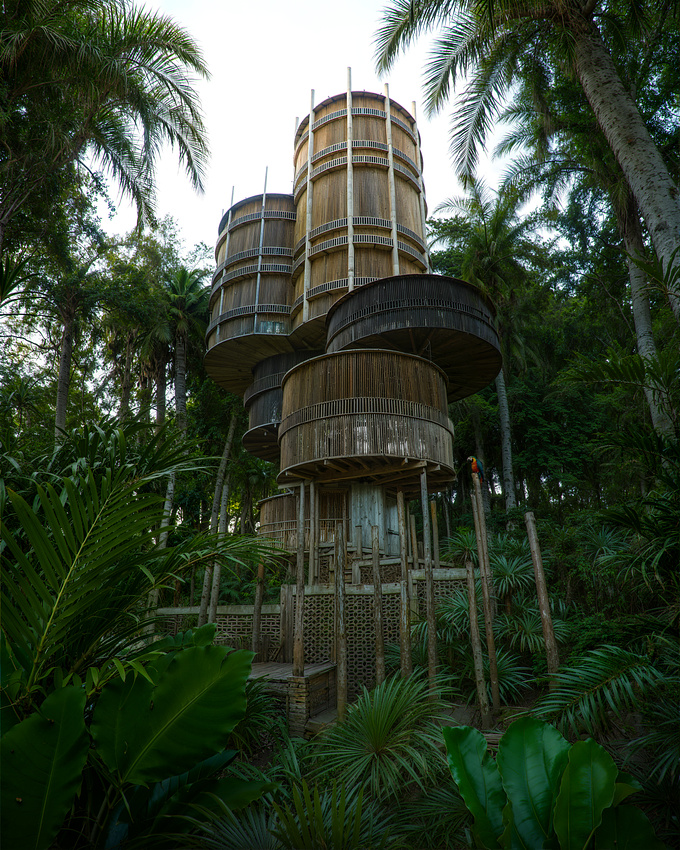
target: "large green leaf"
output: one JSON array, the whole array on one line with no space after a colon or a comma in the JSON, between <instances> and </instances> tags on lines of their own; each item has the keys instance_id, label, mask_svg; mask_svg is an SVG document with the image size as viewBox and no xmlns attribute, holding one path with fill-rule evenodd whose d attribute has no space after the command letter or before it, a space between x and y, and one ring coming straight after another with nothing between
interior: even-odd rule
<instances>
[{"instance_id":1,"label":"large green leaf","mask_svg":"<svg viewBox=\"0 0 680 850\"><path fill-rule=\"evenodd\" d=\"M251 668L252 652L231 651L223 647L205 646L180 650L154 685L141 677L114 680L105 687L95 709L91 731L100 756L121 785L127 782L141 785L161 781L182 771L191 769L196 763L223 749L231 731L243 715L246 707L245 686Z\"/></svg>"},{"instance_id":2,"label":"large green leaf","mask_svg":"<svg viewBox=\"0 0 680 850\"><path fill-rule=\"evenodd\" d=\"M487 750L487 743L483 735L477 730L470 726L444 728L443 733L448 753L448 762L455 781L468 809L474 817L474 825L473 830L478 841L483 847L492 850L499 847L499 838L503 829L503 812L507 799L497 767Z\"/></svg>"},{"instance_id":3,"label":"large green leaf","mask_svg":"<svg viewBox=\"0 0 680 850\"><path fill-rule=\"evenodd\" d=\"M613 802L618 771L611 757L605 750L591 739L574 743L569 753L568 763L563 775L554 813L554 825L562 850L585 850L595 829L601 824L603 811L610 806Z\"/></svg>"},{"instance_id":4,"label":"large green leaf","mask_svg":"<svg viewBox=\"0 0 680 850\"><path fill-rule=\"evenodd\" d=\"M653 827L646 815L640 810L633 806L619 806L604 810L601 825L596 829L590 850L610 850L614 848L621 850L664 850L665 845L655 837Z\"/></svg>"},{"instance_id":5,"label":"large green leaf","mask_svg":"<svg viewBox=\"0 0 680 850\"><path fill-rule=\"evenodd\" d=\"M2 764L1 797L2 803L2 847L40 850L49 846L60 827L80 787L82 771L87 757L89 742L84 721L85 690L71 686L56 691L49 695L39 710L8 731L0 741Z\"/></svg>"},{"instance_id":6,"label":"large green leaf","mask_svg":"<svg viewBox=\"0 0 680 850\"><path fill-rule=\"evenodd\" d=\"M501 738L497 760L498 770L512 810L512 821L508 823L503 836L503 845L507 847L532 849L544 846L553 829L552 821L554 804L559 791L561 778L566 766L570 745L555 728L534 718L527 717L515 721Z\"/></svg>"}]
</instances>

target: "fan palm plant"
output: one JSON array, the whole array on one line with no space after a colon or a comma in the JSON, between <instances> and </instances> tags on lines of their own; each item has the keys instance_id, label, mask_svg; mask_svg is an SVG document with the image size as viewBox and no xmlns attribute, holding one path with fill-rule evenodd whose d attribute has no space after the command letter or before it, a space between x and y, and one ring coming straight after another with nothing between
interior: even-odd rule
<instances>
[{"instance_id":1,"label":"fan palm plant","mask_svg":"<svg viewBox=\"0 0 680 850\"><path fill-rule=\"evenodd\" d=\"M336 780L348 787L364 788L372 800L397 799L403 794L406 782L423 788L443 761L438 745L438 727L436 720L442 708L441 702L429 700L427 680L415 675L408 679L394 677L386 680L370 692L365 689L356 702L350 706L344 721L321 733L314 743L316 761L314 776L321 781Z\"/></svg>"}]
</instances>

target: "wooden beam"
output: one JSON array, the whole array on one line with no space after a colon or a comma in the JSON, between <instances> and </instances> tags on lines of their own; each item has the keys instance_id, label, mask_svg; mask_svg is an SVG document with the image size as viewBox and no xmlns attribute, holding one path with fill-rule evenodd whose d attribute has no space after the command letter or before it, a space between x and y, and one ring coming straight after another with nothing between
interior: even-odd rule
<instances>
[{"instance_id":1,"label":"wooden beam","mask_svg":"<svg viewBox=\"0 0 680 850\"><path fill-rule=\"evenodd\" d=\"M401 567L400 598L400 655L401 674L404 679L412 674L411 636L410 627L410 609L408 571L408 541L405 504L403 491L399 490L397 494L398 527L399 532Z\"/></svg>"},{"instance_id":2,"label":"wooden beam","mask_svg":"<svg viewBox=\"0 0 680 850\"><path fill-rule=\"evenodd\" d=\"M378 526L372 526L371 530L372 536L372 566L374 595L373 600L376 658L376 685L380 685L385 679L385 656L382 613L382 588L380 570L379 531Z\"/></svg>"}]
</instances>

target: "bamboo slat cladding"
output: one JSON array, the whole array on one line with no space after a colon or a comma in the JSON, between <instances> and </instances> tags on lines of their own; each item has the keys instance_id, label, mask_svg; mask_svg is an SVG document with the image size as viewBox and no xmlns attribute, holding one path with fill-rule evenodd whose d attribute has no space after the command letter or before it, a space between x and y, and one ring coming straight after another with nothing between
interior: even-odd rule
<instances>
[{"instance_id":1,"label":"bamboo slat cladding","mask_svg":"<svg viewBox=\"0 0 680 850\"><path fill-rule=\"evenodd\" d=\"M440 368L421 358L397 352L376 350L354 350L324 356L307 361L288 372L283 381L283 409L279 435L281 458L280 485L302 478L312 478L324 482L356 479L417 490L420 471L426 466L431 489L438 489L453 478L452 427L447 415L446 378Z\"/></svg>"},{"instance_id":2,"label":"bamboo slat cladding","mask_svg":"<svg viewBox=\"0 0 680 850\"><path fill-rule=\"evenodd\" d=\"M279 461L278 427L281 420L282 398L282 379L289 369L309 358L320 355L322 351L310 351L304 350L282 354L268 358L257 364L253 370L254 381L244 393L244 403L249 415L249 430L244 434L242 442L247 451L256 456L269 461Z\"/></svg>"},{"instance_id":3,"label":"bamboo slat cladding","mask_svg":"<svg viewBox=\"0 0 680 850\"><path fill-rule=\"evenodd\" d=\"M214 276L210 300L211 319L206 336L208 353L205 360L206 370L214 380L229 391L242 394L252 380L251 370L260 361L271 355L294 351L288 338L290 331L290 315L293 293L291 279L294 233L296 213L292 195L265 194L251 197L232 206L221 222L216 251L217 269Z\"/></svg>"},{"instance_id":4,"label":"bamboo slat cladding","mask_svg":"<svg viewBox=\"0 0 680 850\"><path fill-rule=\"evenodd\" d=\"M354 285L394 274L392 223L394 218L398 224L398 263L401 274L416 274L428 269L420 205L421 166L417 149L415 121L409 113L394 101L390 101L396 208L392 209L389 184L390 163L384 95L352 91L352 139L348 140L347 94L331 97L314 108L312 117L313 145L311 171L308 175L309 115L302 121L296 133L294 195L297 212L292 269L294 288L291 318L292 335L313 345L319 344L324 317L333 303ZM348 151L351 146L352 204L348 204ZM308 178L312 185L311 226L307 234ZM305 258L310 260L308 279L305 275ZM354 254L353 271L350 260L350 243Z\"/></svg>"},{"instance_id":5,"label":"bamboo slat cladding","mask_svg":"<svg viewBox=\"0 0 680 850\"><path fill-rule=\"evenodd\" d=\"M295 492L287 492L263 500L259 503L260 511L260 524L257 536L273 540L292 553L297 549L297 498ZM344 489L323 489L319 489L320 546L331 546L335 538L335 529L337 522L345 522L346 534L349 534L348 503L348 491ZM305 504L305 550L309 549L309 502Z\"/></svg>"},{"instance_id":6,"label":"bamboo slat cladding","mask_svg":"<svg viewBox=\"0 0 680 850\"><path fill-rule=\"evenodd\" d=\"M494 322L495 310L490 302L477 287L458 279L435 275L421 274L386 278L369 283L348 293L332 305L327 318L327 353L351 349L393 346L397 351L411 352L432 361L444 370L448 379L448 401L458 400L479 391L494 379L501 366L500 346Z\"/></svg>"}]
</instances>

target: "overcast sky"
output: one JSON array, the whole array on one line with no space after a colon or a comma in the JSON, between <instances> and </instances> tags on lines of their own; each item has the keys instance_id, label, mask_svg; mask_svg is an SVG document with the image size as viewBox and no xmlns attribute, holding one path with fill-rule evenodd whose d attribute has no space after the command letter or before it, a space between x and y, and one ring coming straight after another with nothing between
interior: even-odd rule
<instances>
[{"instance_id":1,"label":"overcast sky","mask_svg":"<svg viewBox=\"0 0 680 850\"><path fill-rule=\"evenodd\" d=\"M311 90L315 89L315 103L346 90L347 68L352 67L352 89L382 92L385 82L389 82L391 98L409 110L415 100L424 160L424 178L430 214L439 203L461 191L451 169L448 147L450 108L433 119L426 119L422 109L422 73L429 45L424 40L399 59L389 77L379 79L374 69L374 38L383 4L382 0L346 0L336 4L321 0L226 0L222 3L206 0L147 0L146 5L167 14L191 33L203 51L212 79L198 85L209 135L211 152L204 195L196 194L169 151L158 168L158 214L171 214L178 222L188 248L201 240L213 247L222 212L229 207L233 185L235 202L263 191L265 167L268 171L267 190L273 192L291 193L293 175L293 142L296 118L301 119L309 112ZM106 227L121 232L134 226L134 213L122 210ZM489 174L488 182L493 185L496 179Z\"/></svg>"}]
</instances>

